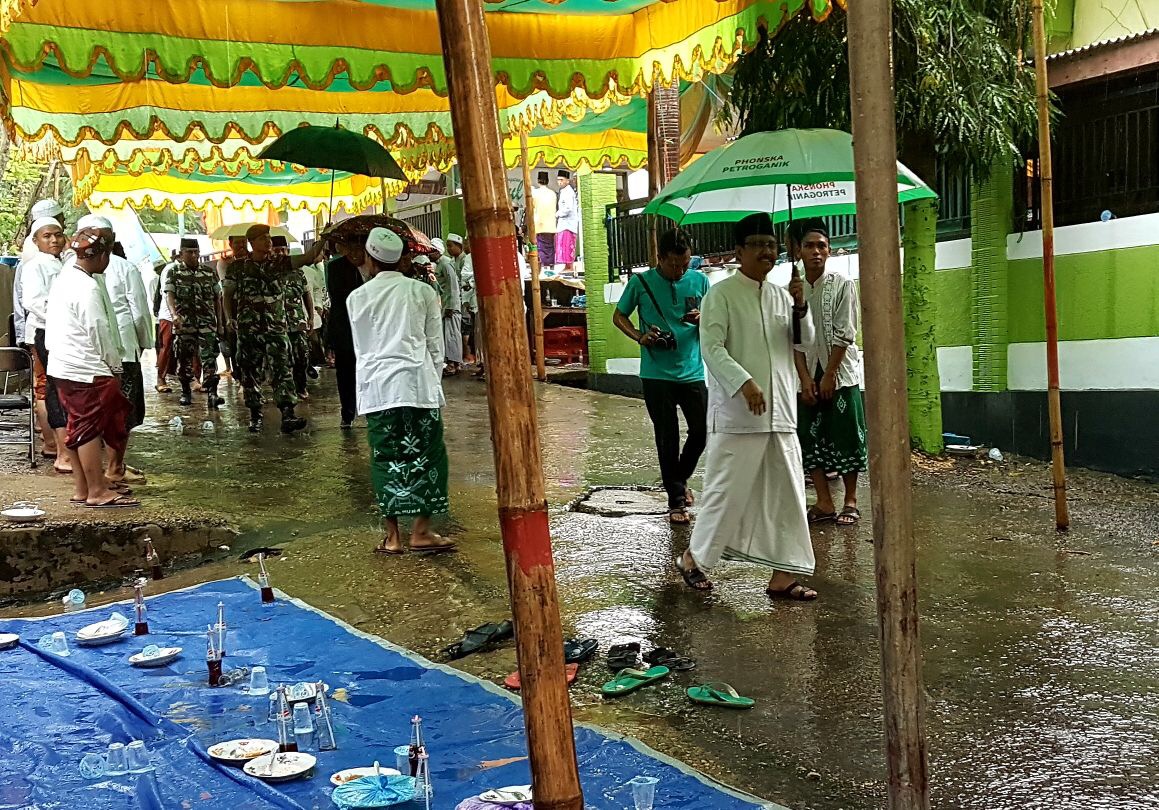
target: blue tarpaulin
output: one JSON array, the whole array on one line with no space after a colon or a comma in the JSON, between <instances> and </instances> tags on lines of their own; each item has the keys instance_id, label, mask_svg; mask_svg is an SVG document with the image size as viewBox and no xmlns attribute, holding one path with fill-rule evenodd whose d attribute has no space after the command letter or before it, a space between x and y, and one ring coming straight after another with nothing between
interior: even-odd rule
<instances>
[{"instance_id":1,"label":"blue tarpaulin","mask_svg":"<svg viewBox=\"0 0 1159 810\"><path fill-rule=\"evenodd\" d=\"M412 716L422 716L435 793L432 807L445 810L490 788L530 783L522 711L517 701L490 684L428 661L358 631L302 603L283 598L265 607L250 582L233 578L148 599L149 635L94 648L77 647L74 636L79 628L107 617L114 608L107 606L45 619L0 621L0 632L20 633L20 647L0 654L0 808L159 808L247 810L251 808L331 808L329 775L343 768L394 763L393 747L409 742ZM224 603L227 626L225 668L265 665L273 684L323 680L330 686L339 750L319 753L313 777L272 786L208 759L204 751L215 742L244 737L277 738L275 726L264 722L268 698L249 699L242 688L207 686L206 626L216 621L218 602ZM763 806L757 801L729 792L637 743L584 727L575 728L582 784L588 809L625 810L633 806L629 780L638 774L660 778L655 810L739 810ZM82 778L77 764L85 754L104 752L110 743L144 739L156 765L152 773L94 779ZM126 659L149 644L184 647L183 656L164 668L131 668ZM57 629L67 633L72 654L65 659L36 649L37 639ZM116 608L131 617L131 606Z\"/></svg>"}]
</instances>

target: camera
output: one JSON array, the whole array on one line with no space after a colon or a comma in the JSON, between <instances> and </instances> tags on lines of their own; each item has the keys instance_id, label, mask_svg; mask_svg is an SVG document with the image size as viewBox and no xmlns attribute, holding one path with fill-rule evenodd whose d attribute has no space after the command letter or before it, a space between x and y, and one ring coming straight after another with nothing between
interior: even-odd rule
<instances>
[{"instance_id":1,"label":"camera","mask_svg":"<svg viewBox=\"0 0 1159 810\"><path fill-rule=\"evenodd\" d=\"M666 350L674 350L677 345L674 333L670 331L663 330L654 334L654 337L650 347L655 349Z\"/></svg>"}]
</instances>

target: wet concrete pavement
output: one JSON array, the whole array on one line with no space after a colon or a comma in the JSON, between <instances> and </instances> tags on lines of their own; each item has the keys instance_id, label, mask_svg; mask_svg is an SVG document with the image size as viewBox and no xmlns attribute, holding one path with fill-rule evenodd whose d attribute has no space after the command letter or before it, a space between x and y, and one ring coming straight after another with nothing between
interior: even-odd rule
<instances>
[{"instance_id":1,"label":"wet concrete pavement","mask_svg":"<svg viewBox=\"0 0 1159 810\"><path fill-rule=\"evenodd\" d=\"M1047 467L1037 463L927 462L918 466L915 498L934 807L945 808L1159 808L1159 499L1153 486L1080 471L1072 476L1074 528L1067 537L1054 534ZM589 486L655 484L654 449L642 402L548 385L536 387L564 623L570 633L599 638L602 648L626 639L673 648L699 660L698 671L613 703L603 703L597 688L608 676L601 661L585 667L572 693L576 718L631 735L734 786L794 808L871 808L883 805L880 681L870 525L816 530L818 603L771 605L763 594L765 571L728 563L713 572L718 589L706 597L684 588L671 561L687 542L687 530L670 528L663 516L604 517L567 511L565 505ZM470 626L506 617L506 581L497 524L484 384L466 378L449 381L446 417L453 513L441 528L459 543L461 553L435 558L386 558L369 553L381 533L369 483L365 429L342 434L330 377L313 389L308 434L280 437L272 418L264 436L247 434L240 402L211 418L215 427L205 432L203 405L194 407L182 434L168 429L176 399L152 400L149 422L135 433L129 459L150 473L147 501L226 514L243 532L230 557L165 579L168 587L250 571L235 553L255 545L282 545L286 553L270 568L276 586L373 633L430 656ZM728 681L758 704L746 714L692 707L682 693L692 681ZM455 664L482 677L501 678L515 667L514 648L509 646Z\"/></svg>"}]
</instances>

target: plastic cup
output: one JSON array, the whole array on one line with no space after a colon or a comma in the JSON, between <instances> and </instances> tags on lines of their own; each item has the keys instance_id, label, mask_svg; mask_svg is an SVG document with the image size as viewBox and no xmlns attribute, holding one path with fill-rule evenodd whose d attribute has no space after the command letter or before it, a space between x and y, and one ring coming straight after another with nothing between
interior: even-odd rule
<instances>
[{"instance_id":1,"label":"plastic cup","mask_svg":"<svg viewBox=\"0 0 1159 810\"><path fill-rule=\"evenodd\" d=\"M81 760L79 766L79 772L82 777L88 779L96 779L104 776L106 772L106 767L105 758L100 754L91 753L84 756Z\"/></svg>"},{"instance_id":2,"label":"plastic cup","mask_svg":"<svg viewBox=\"0 0 1159 810\"><path fill-rule=\"evenodd\" d=\"M82 609L85 605L86 597L83 591L79 589L71 589L62 600L66 612Z\"/></svg>"},{"instance_id":3,"label":"plastic cup","mask_svg":"<svg viewBox=\"0 0 1159 810\"><path fill-rule=\"evenodd\" d=\"M143 741L139 740L133 740L125 749L126 755L127 767L128 773L142 773L148 771L152 768L149 754Z\"/></svg>"},{"instance_id":4,"label":"plastic cup","mask_svg":"<svg viewBox=\"0 0 1159 810\"><path fill-rule=\"evenodd\" d=\"M155 658L161 654L161 648L157 645L151 644L142 649L141 656L146 659Z\"/></svg>"},{"instance_id":5,"label":"plastic cup","mask_svg":"<svg viewBox=\"0 0 1159 810\"><path fill-rule=\"evenodd\" d=\"M400 745L395 748L394 752L396 759L396 768L400 774L409 775L410 771L409 755L410 749L410 745Z\"/></svg>"},{"instance_id":6,"label":"plastic cup","mask_svg":"<svg viewBox=\"0 0 1159 810\"><path fill-rule=\"evenodd\" d=\"M109 620L117 623L123 628L127 628L129 624L129 619L119 612L114 611L114 612L110 614Z\"/></svg>"},{"instance_id":7,"label":"plastic cup","mask_svg":"<svg viewBox=\"0 0 1159 810\"><path fill-rule=\"evenodd\" d=\"M652 810L655 796L655 792L659 779L652 777L638 776L629 781L629 785L631 785L635 810Z\"/></svg>"},{"instance_id":8,"label":"plastic cup","mask_svg":"<svg viewBox=\"0 0 1159 810\"><path fill-rule=\"evenodd\" d=\"M51 640L51 651L58 655L65 657L70 655L67 639L63 631L57 631L52 633Z\"/></svg>"},{"instance_id":9,"label":"plastic cup","mask_svg":"<svg viewBox=\"0 0 1159 810\"><path fill-rule=\"evenodd\" d=\"M256 696L268 694L270 690L268 676L265 667L261 666L256 666L251 670L248 694Z\"/></svg>"},{"instance_id":10,"label":"plastic cup","mask_svg":"<svg viewBox=\"0 0 1159 810\"><path fill-rule=\"evenodd\" d=\"M111 776L122 775L128 772L127 758L125 746L121 743L111 743L108 747L105 774Z\"/></svg>"}]
</instances>

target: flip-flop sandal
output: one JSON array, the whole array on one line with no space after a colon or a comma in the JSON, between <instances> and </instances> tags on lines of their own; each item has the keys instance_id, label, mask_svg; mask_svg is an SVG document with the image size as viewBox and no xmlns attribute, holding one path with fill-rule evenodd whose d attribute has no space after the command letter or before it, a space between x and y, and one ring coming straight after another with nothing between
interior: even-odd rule
<instances>
[{"instance_id":1,"label":"flip-flop sandal","mask_svg":"<svg viewBox=\"0 0 1159 810\"><path fill-rule=\"evenodd\" d=\"M55 459L58 457L58 453L53 453L41 451L40 456L45 459Z\"/></svg>"},{"instance_id":2,"label":"flip-flop sandal","mask_svg":"<svg viewBox=\"0 0 1159 810\"><path fill-rule=\"evenodd\" d=\"M63 475L72 475L74 470L70 469L64 470L57 467L53 464L53 470L56 474Z\"/></svg>"},{"instance_id":3,"label":"flip-flop sandal","mask_svg":"<svg viewBox=\"0 0 1159 810\"><path fill-rule=\"evenodd\" d=\"M156 385L155 390L159 393L172 393L173 389L167 385Z\"/></svg>"},{"instance_id":4,"label":"flip-flop sandal","mask_svg":"<svg viewBox=\"0 0 1159 810\"><path fill-rule=\"evenodd\" d=\"M389 556L401 556L406 553L406 549L391 549L381 546L377 546L372 550L377 554L381 554Z\"/></svg>"},{"instance_id":5,"label":"flip-flop sandal","mask_svg":"<svg viewBox=\"0 0 1159 810\"><path fill-rule=\"evenodd\" d=\"M690 507L694 505L695 501L695 495L694 491L690 488L686 488L685 498L685 502L686 506Z\"/></svg>"},{"instance_id":6,"label":"flip-flop sandal","mask_svg":"<svg viewBox=\"0 0 1159 810\"><path fill-rule=\"evenodd\" d=\"M428 546L411 546L410 551L414 553L426 556L431 556L439 554L452 553L457 552L457 546L453 541L444 541L444 542Z\"/></svg>"},{"instance_id":7,"label":"flip-flop sandal","mask_svg":"<svg viewBox=\"0 0 1159 810\"><path fill-rule=\"evenodd\" d=\"M811 596L806 595L813 590L802 585L798 581L793 581L790 585L783 589L776 590L770 589L766 589L767 596L772 599L780 599L792 601L815 601L818 597L816 592Z\"/></svg>"},{"instance_id":8,"label":"flip-flop sandal","mask_svg":"<svg viewBox=\"0 0 1159 810\"><path fill-rule=\"evenodd\" d=\"M717 706L734 709L751 709L756 704L753 699L742 696L730 685L726 683L716 682L691 687L686 690L686 694L692 702L704 705Z\"/></svg>"},{"instance_id":9,"label":"flip-flop sandal","mask_svg":"<svg viewBox=\"0 0 1159 810\"><path fill-rule=\"evenodd\" d=\"M836 519L837 526L850 526L854 525L860 521L861 517L858 507L844 507Z\"/></svg>"},{"instance_id":10,"label":"flip-flop sandal","mask_svg":"<svg viewBox=\"0 0 1159 810\"><path fill-rule=\"evenodd\" d=\"M569 639L564 641L564 652L565 662L569 664L574 663L580 663L591 658L598 648L599 644L596 639L585 639L577 640Z\"/></svg>"},{"instance_id":11,"label":"flip-flop sandal","mask_svg":"<svg viewBox=\"0 0 1159 810\"><path fill-rule=\"evenodd\" d=\"M514 691L520 691L521 687L520 672L516 671L507 676L503 683L505 687ZM579 665L575 663L570 663L565 665L565 672L566 682L569 686L574 683L578 674Z\"/></svg>"},{"instance_id":12,"label":"flip-flop sandal","mask_svg":"<svg viewBox=\"0 0 1159 810\"><path fill-rule=\"evenodd\" d=\"M120 480L130 484L146 484L146 477L141 470L126 465L124 476Z\"/></svg>"},{"instance_id":13,"label":"flip-flop sandal","mask_svg":"<svg viewBox=\"0 0 1159 810\"><path fill-rule=\"evenodd\" d=\"M84 506L88 503L86 498L70 498L69 503L75 506Z\"/></svg>"},{"instance_id":14,"label":"flip-flop sandal","mask_svg":"<svg viewBox=\"0 0 1159 810\"><path fill-rule=\"evenodd\" d=\"M814 506L809 509L807 513L807 518L810 525L836 520L837 516L837 512L824 512L818 509Z\"/></svg>"},{"instance_id":15,"label":"flip-flop sandal","mask_svg":"<svg viewBox=\"0 0 1159 810\"><path fill-rule=\"evenodd\" d=\"M649 664L666 666L673 671L681 672L690 671L696 668L697 664L694 659L680 655L671 649L660 647L654 649L643 655L643 660Z\"/></svg>"},{"instance_id":16,"label":"flip-flop sandal","mask_svg":"<svg viewBox=\"0 0 1159 810\"><path fill-rule=\"evenodd\" d=\"M123 494L120 494L112 500L98 504L90 504L86 502L85 508L94 509L109 509L136 508L141 506L140 502L129 497Z\"/></svg>"},{"instance_id":17,"label":"flip-flop sandal","mask_svg":"<svg viewBox=\"0 0 1159 810\"><path fill-rule=\"evenodd\" d=\"M123 482L118 481L109 483L109 489L123 495L133 495L133 490Z\"/></svg>"},{"instance_id":18,"label":"flip-flop sandal","mask_svg":"<svg viewBox=\"0 0 1159 810\"><path fill-rule=\"evenodd\" d=\"M609 648L607 655L607 664L609 669L615 672L636 667L640 663L639 655L641 646L637 641L623 644L616 644Z\"/></svg>"},{"instance_id":19,"label":"flip-flop sandal","mask_svg":"<svg viewBox=\"0 0 1159 810\"><path fill-rule=\"evenodd\" d=\"M620 671L614 679L604 684L601 688L601 692L604 697L616 697L631 693L643 687L657 682L667 677L671 673L667 666L655 666L645 671L630 668Z\"/></svg>"},{"instance_id":20,"label":"flip-flop sandal","mask_svg":"<svg viewBox=\"0 0 1159 810\"><path fill-rule=\"evenodd\" d=\"M713 585L699 568L695 567L688 569L685 568L682 561L683 555L675 557L675 566L681 575L688 587L699 592L706 592L712 590Z\"/></svg>"},{"instance_id":21,"label":"flip-flop sandal","mask_svg":"<svg viewBox=\"0 0 1159 810\"><path fill-rule=\"evenodd\" d=\"M687 511L687 507L674 507L669 510L669 522L673 525L686 526L691 524L691 518Z\"/></svg>"}]
</instances>

